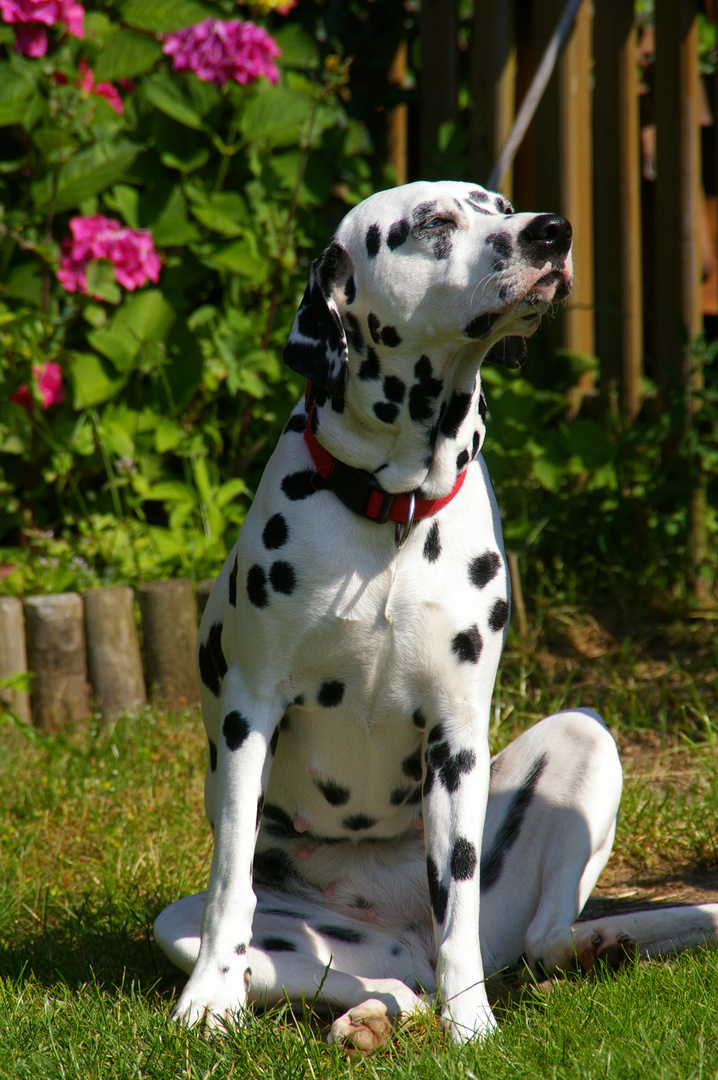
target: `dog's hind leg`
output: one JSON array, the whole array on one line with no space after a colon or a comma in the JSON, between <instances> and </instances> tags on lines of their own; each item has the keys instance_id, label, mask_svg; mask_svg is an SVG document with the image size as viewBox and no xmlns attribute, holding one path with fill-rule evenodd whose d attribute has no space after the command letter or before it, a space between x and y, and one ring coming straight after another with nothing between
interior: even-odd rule
<instances>
[{"instance_id":1,"label":"dog's hind leg","mask_svg":"<svg viewBox=\"0 0 718 1080\"><path fill-rule=\"evenodd\" d=\"M572 928L611 852L622 785L622 774L615 742L599 716L589 709L576 709L550 716L520 736L494 759L481 864L482 899L480 928L482 948L488 973L515 964L523 952L531 968L539 972L575 967Z\"/></svg>"},{"instance_id":2,"label":"dog's hind leg","mask_svg":"<svg viewBox=\"0 0 718 1080\"><path fill-rule=\"evenodd\" d=\"M265 898L260 890L252 941L242 955L241 976L248 1002L264 1007L288 1001L343 1013L332 1025L329 1039L362 1050L372 1050L386 1041L390 1028L390 1018L404 1019L429 1007L406 983L416 984L417 971L412 948L370 925L332 913L300 898ZM175 902L163 911L155 922L155 939L172 962L190 975L199 957L201 927L206 896L205 892ZM238 997L236 1006L217 1015L220 1021L243 1007Z\"/></svg>"}]
</instances>

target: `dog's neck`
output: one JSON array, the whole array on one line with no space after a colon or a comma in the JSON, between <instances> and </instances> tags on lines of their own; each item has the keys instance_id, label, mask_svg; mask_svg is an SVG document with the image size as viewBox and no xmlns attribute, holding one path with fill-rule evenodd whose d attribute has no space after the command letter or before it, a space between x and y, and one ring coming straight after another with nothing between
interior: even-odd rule
<instances>
[{"instance_id":1,"label":"dog's neck","mask_svg":"<svg viewBox=\"0 0 718 1080\"><path fill-rule=\"evenodd\" d=\"M479 366L487 350L483 343L421 347L407 342L391 348L360 342L349 326L349 375L344 398L332 398L320 391L316 398L316 438L330 453L345 463L372 473L387 492L416 492L427 498L442 498L452 490L458 475L480 450L485 434L486 403L481 390Z\"/></svg>"}]
</instances>

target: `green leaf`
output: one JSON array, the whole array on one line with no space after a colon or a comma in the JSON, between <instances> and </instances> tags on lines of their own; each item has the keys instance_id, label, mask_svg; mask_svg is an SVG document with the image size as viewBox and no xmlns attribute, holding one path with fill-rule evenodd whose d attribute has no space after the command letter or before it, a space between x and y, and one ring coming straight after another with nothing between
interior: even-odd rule
<instances>
[{"instance_id":1,"label":"green leaf","mask_svg":"<svg viewBox=\"0 0 718 1080\"><path fill-rule=\"evenodd\" d=\"M203 3L198 0L127 0L121 7L122 19L127 24L141 30L160 33L169 33L200 22L209 17L217 17L217 5Z\"/></svg>"},{"instance_id":2,"label":"green leaf","mask_svg":"<svg viewBox=\"0 0 718 1080\"><path fill-rule=\"evenodd\" d=\"M228 238L240 236L247 228L247 205L237 192L214 193L203 205L192 205L192 213L199 221L209 229L219 233Z\"/></svg>"},{"instance_id":3,"label":"green leaf","mask_svg":"<svg viewBox=\"0 0 718 1080\"><path fill-rule=\"evenodd\" d=\"M188 102L179 83L170 81L164 74L156 77L149 77L143 84L143 91L149 102L166 115L187 127L197 130L204 130L204 124L201 116Z\"/></svg>"},{"instance_id":4,"label":"green leaf","mask_svg":"<svg viewBox=\"0 0 718 1080\"><path fill-rule=\"evenodd\" d=\"M104 300L115 305L121 303L122 293L116 279L113 265L105 260L91 260L86 268L87 286L87 291L90 296Z\"/></svg>"},{"instance_id":5,"label":"green leaf","mask_svg":"<svg viewBox=\"0 0 718 1080\"><path fill-rule=\"evenodd\" d=\"M176 246L183 246L200 240L200 233L196 226L189 220L185 198L180 187L176 185L167 192L168 196L167 200L160 208L154 217L143 216L143 222L145 226L151 228L154 242L157 247ZM148 204L145 200L141 206L145 211Z\"/></svg>"},{"instance_id":6,"label":"green leaf","mask_svg":"<svg viewBox=\"0 0 718 1080\"><path fill-rule=\"evenodd\" d=\"M106 326L88 333L88 340L92 347L112 361L116 369L123 373L131 371L142 358L143 348L155 342L164 341L170 331L175 319L175 312L159 290L149 289L128 297Z\"/></svg>"},{"instance_id":7,"label":"green leaf","mask_svg":"<svg viewBox=\"0 0 718 1080\"><path fill-rule=\"evenodd\" d=\"M55 194L55 212L60 213L77 207L79 203L100 193L122 178L127 172L144 147L124 139L116 142L98 142L76 154L59 169ZM40 210L48 205L53 195L52 177L48 175L32 187L32 193L35 204Z\"/></svg>"},{"instance_id":8,"label":"green leaf","mask_svg":"<svg viewBox=\"0 0 718 1080\"><path fill-rule=\"evenodd\" d=\"M28 70L17 71L8 65L1 65L0 70L0 126L18 123L22 123L27 117L29 100L36 94L37 88L36 82Z\"/></svg>"},{"instance_id":9,"label":"green leaf","mask_svg":"<svg viewBox=\"0 0 718 1080\"><path fill-rule=\"evenodd\" d=\"M184 432L176 422L168 418L164 418L158 423L154 436L154 445L158 453L162 454L177 447L184 437Z\"/></svg>"},{"instance_id":10,"label":"green leaf","mask_svg":"<svg viewBox=\"0 0 718 1080\"><path fill-rule=\"evenodd\" d=\"M221 268L245 277L251 281L256 282L263 280L264 274L262 261L258 261L256 253L243 238L221 246L205 254L201 258L202 263L211 268Z\"/></svg>"},{"instance_id":11,"label":"green leaf","mask_svg":"<svg viewBox=\"0 0 718 1080\"><path fill-rule=\"evenodd\" d=\"M132 78L146 73L152 69L162 54L161 44L153 38L129 29L122 29L111 37L105 50L100 53L93 67L95 84L107 81L112 81L122 78Z\"/></svg>"},{"instance_id":12,"label":"green leaf","mask_svg":"<svg viewBox=\"0 0 718 1080\"><path fill-rule=\"evenodd\" d=\"M272 35L282 51L281 55L277 61L280 67L303 69L316 69L319 64L319 55L317 46L313 38L306 34L297 23L288 23Z\"/></svg>"},{"instance_id":13,"label":"green leaf","mask_svg":"<svg viewBox=\"0 0 718 1080\"><path fill-rule=\"evenodd\" d=\"M308 129L314 108L313 102L306 96L280 85L264 90L247 103L241 118L240 126L242 134L247 141L253 141L262 143L269 147L275 147L296 144L304 129Z\"/></svg>"},{"instance_id":14,"label":"green leaf","mask_svg":"<svg viewBox=\"0 0 718 1080\"><path fill-rule=\"evenodd\" d=\"M102 361L95 354L75 352L70 355L70 367L74 389L73 405L76 410L87 408L104 402L116 395L126 384L126 378L113 378L108 374Z\"/></svg>"}]
</instances>

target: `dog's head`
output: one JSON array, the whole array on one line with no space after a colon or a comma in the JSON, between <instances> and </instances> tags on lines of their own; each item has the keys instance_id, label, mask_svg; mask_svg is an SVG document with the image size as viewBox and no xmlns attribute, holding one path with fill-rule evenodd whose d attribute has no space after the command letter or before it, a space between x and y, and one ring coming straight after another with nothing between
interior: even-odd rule
<instances>
[{"instance_id":1,"label":"dog's head","mask_svg":"<svg viewBox=\"0 0 718 1080\"><path fill-rule=\"evenodd\" d=\"M404 342L425 353L434 345L459 348L474 344L488 360L518 368L526 356L525 338L535 331L545 310L568 295L572 282L571 227L567 219L551 214L515 213L506 198L469 183L443 181L435 183L419 182L375 194L350 211L342 221L330 246L313 264L311 276L284 352L286 364L334 396L342 396L346 388L350 346L363 343L367 330L372 342L394 349Z\"/></svg>"}]
</instances>

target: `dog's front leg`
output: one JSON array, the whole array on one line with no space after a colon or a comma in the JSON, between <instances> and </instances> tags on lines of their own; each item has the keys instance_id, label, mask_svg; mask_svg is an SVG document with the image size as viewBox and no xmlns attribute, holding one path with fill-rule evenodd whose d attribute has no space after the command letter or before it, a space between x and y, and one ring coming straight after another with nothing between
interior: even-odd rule
<instances>
[{"instance_id":1,"label":"dog's front leg","mask_svg":"<svg viewBox=\"0 0 718 1080\"><path fill-rule=\"evenodd\" d=\"M442 1022L452 1041L461 1042L491 1031L496 1025L486 994L479 938L479 868L482 836L488 795L490 762L485 726L477 720L459 725L453 720L430 727L427 737L423 794L428 882L438 950L437 978L442 1006Z\"/></svg>"},{"instance_id":2,"label":"dog's front leg","mask_svg":"<svg viewBox=\"0 0 718 1080\"><path fill-rule=\"evenodd\" d=\"M251 974L246 955L250 942L256 898L252 886L252 867L263 792L269 774L268 748L271 737L282 715L282 708L251 701L237 674L231 668L224 680L217 745L215 841L208 889L202 922L200 951L195 968L173 1012L173 1017L190 1025L206 1016L208 1023L215 1024L245 1007Z\"/></svg>"}]
</instances>

